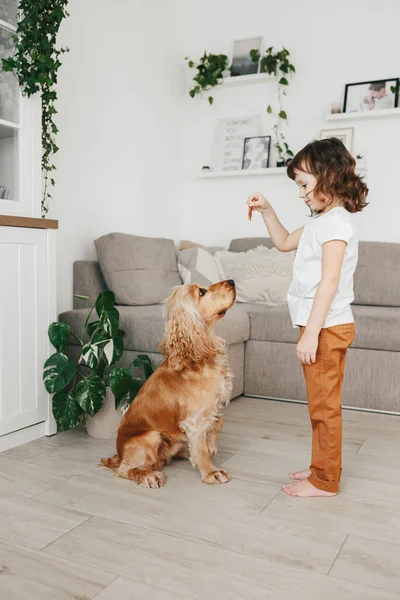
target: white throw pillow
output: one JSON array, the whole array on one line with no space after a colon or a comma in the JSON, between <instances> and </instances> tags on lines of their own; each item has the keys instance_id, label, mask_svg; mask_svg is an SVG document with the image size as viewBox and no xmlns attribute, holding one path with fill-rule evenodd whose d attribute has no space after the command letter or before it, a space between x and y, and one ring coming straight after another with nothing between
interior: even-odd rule
<instances>
[{"instance_id":1,"label":"white throw pillow","mask_svg":"<svg viewBox=\"0 0 400 600\"><path fill-rule=\"evenodd\" d=\"M183 250L178 253L178 268L183 284L196 283L204 286L208 286L219 281L220 279L214 257L210 252L203 248L197 247Z\"/></svg>"},{"instance_id":2,"label":"white throw pillow","mask_svg":"<svg viewBox=\"0 0 400 600\"><path fill-rule=\"evenodd\" d=\"M269 306L278 306L287 304L287 293L291 282L294 258L294 252L283 253L274 248L270 249L263 246L244 252L238 253L227 251L219 251L214 256L218 271L221 279L234 279L236 286L238 302L265 304Z\"/></svg>"}]
</instances>

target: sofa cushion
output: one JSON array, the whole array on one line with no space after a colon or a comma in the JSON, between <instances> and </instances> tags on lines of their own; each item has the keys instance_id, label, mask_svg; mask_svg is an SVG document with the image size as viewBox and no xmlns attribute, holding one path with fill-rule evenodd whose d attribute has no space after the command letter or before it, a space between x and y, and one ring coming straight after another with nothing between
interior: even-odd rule
<instances>
[{"instance_id":1,"label":"sofa cushion","mask_svg":"<svg viewBox=\"0 0 400 600\"><path fill-rule=\"evenodd\" d=\"M391 307L358 306L353 304L352 308L355 320L356 330L356 337L352 346L356 348L392 351L400 351L400 309ZM287 307L270 308L265 306L243 305L250 319L250 339L261 341L297 343L299 333L297 328L292 328Z\"/></svg>"},{"instance_id":2,"label":"sofa cushion","mask_svg":"<svg viewBox=\"0 0 400 600\"><path fill-rule=\"evenodd\" d=\"M273 249L274 245L270 237L254 237L252 238L237 238L232 240L228 249L232 252L245 252L249 250L257 248L259 246L265 246Z\"/></svg>"},{"instance_id":3,"label":"sofa cushion","mask_svg":"<svg viewBox=\"0 0 400 600\"><path fill-rule=\"evenodd\" d=\"M359 257L354 279L355 304L378 306L400 307L400 244L392 243L366 242L360 242L359 247Z\"/></svg>"},{"instance_id":4,"label":"sofa cushion","mask_svg":"<svg viewBox=\"0 0 400 600\"><path fill-rule=\"evenodd\" d=\"M359 305L384 306L400 307L400 244L393 243L369 242L361 241L359 245L359 258L354 277L354 289L355 299L354 304ZM260 245L264 245L268 247L273 247L272 240L267 237L264 238L238 238L232 240L229 249L233 252L243 252L255 248Z\"/></svg>"},{"instance_id":5,"label":"sofa cushion","mask_svg":"<svg viewBox=\"0 0 400 600\"><path fill-rule=\"evenodd\" d=\"M120 233L111 233L96 240L95 243L103 276L108 288L114 292L117 303L123 305L149 305L161 303L169 293L172 287L181 284L176 257L175 246L173 240L143 237Z\"/></svg>"},{"instance_id":6,"label":"sofa cushion","mask_svg":"<svg viewBox=\"0 0 400 600\"><path fill-rule=\"evenodd\" d=\"M125 349L146 352L159 352L158 345L161 341L164 333L164 322L163 305L150 305L148 306L119 306L120 320L120 328L125 331L124 342ZM230 345L246 342L249 337L249 319L246 313L235 305L227 313L224 318L217 323L216 331ZM87 309L78 309L62 313L59 317L60 321L68 323L74 332L81 332L87 313ZM70 343L75 344L75 340L71 339ZM96 320L95 314L90 320Z\"/></svg>"},{"instance_id":7,"label":"sofa cushion","mask_svg":"<svg viewBox=\"0 0 400 600\"><path fill-rule=\"evenodd\" d=\"M215 254L215 258L219 273L221 279L233 279L236 285L237 301L247 303L264 304L270 306L278 306L287 305L287 294L292 277L294 253L282 253L274 248L267 248L263 245L254 249L243 252L220 251Z\"/></svg>"}]
</instances>

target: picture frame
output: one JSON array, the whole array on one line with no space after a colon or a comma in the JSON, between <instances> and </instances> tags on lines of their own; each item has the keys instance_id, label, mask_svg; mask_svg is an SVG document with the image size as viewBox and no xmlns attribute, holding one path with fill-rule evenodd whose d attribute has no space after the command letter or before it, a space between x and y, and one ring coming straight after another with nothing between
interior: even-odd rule
<instances>
[{"instance_id":1,"label":"picture frame","mask_svg":"<svg viewBox=\"0 0 400 600\"><path fill-rule=\"evenodd\" d=\"M243 153L242 170L257 170L269 168L270 155L271 151L271 136L254 136L245 138L243 148Z\"/></svg>"},{"instance_id":2,"label":"picture frame","mask_svg":"<svg viewBox=\"0 0 400 600\"><path fill-rule=\"evenodd\" d=\"M260 134L261 122L260 115L252 115L250 116L234 117L218 119L215 130L212 154L212 168L216 171L241 171L243 162L244 140L248 137L258 136Z\"/></svg>"},{"instance_id":3,"label":"picture frame","mask_svg":"<svg viewBox=\"0 0 400 600\"><path fill-rule=\"evenodd\" d=\"M259 73L260 65L260 60L256 65L252 60L250 56L250 50L258 50L260 57L262 52L263 42L263 36L255 36L255 37L237 40L234 41L232 51L231 73L231 77L236 77L246 75L256 74Z\"/></svg>"},{"instance_id":4,"label":"picture frame","mask_svg":"<svg viewBox=\"0 0 400 600\"><path fill-rule=\"evenodd\" d=\"M354 136L354 127L349 127L351 128L346 128L326 129L321 130L320 133L319 139L333 138L337 138L342 141L345 146L350 153L353 154Z\"/></svg>"},{"instance_id":5,"label":"picture frame","mask_svg":"<svg viewBox=\"0 0 400 600\"><path fill-rule=\"evenodd\" d=\"M394 108L398 107L399 91L399 77L366 81L362 82L346 84L343 108L343 113L356 112L367 112L373 110L378 110Z\"/></svg>"}]
</instances>

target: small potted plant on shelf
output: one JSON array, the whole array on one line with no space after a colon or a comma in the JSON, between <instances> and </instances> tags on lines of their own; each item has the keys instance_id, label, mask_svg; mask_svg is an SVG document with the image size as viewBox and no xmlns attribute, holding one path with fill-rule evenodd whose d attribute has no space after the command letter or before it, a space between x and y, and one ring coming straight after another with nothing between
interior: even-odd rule
<instances>
[{"instance_id":1,"label":"small potted plant on shelf","mask_svg":"<svg viewBox=\"0 0 400 600\"><path fill-rule=\"evenodd\" d=\"M138 355L128 368L117 368L113 366L121 359L124 349L123 338L124 332L119 329L119 313L115 305L115 297L112 291L106 290L99 295L93 307L89 310L80 336L72 331L67 323L57 322L50 324L48 331L49 338L56 351L45 363L43 377L46 390L53 395L52 402L52 410L59 431L71 429L82 423L86 425L88 433L93 437L107 439L115 436L123 414L153 371L150 359L147 355ZM71 336L79 343L80 350L77 362L68 357L65 351ZM131 367L141 367L145 376L135 377L131 371ZM89 322L94 309L98 318ZM89 299L85 296L76 296L82 299Z\"/></svg>"}]
</instances>

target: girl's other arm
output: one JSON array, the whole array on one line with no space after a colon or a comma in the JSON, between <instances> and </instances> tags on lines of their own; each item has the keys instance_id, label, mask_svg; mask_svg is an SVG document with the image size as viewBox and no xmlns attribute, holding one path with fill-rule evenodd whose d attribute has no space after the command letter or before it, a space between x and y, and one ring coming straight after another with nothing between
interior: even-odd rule
<instances>
[{"instance_id":1,"label":"girl's other arm","mask_svg":"<svg viewBox=\"0 0 400 600\"><path fill-rule=\"evenodd\" d=\"M315 296L310 317L304 333L300 341L297 346L297 354L300 361L305 364L310 364L315 362L318 345L318 337L323 325L331 305L337 289L340 278L340 274L346 248L346 242L341 240L333 240L322 245L322 277Z\"/></svg>"},{"instance_id":2,"label":"girl's other arm","mask_svg":"<svg viewBox=\"0 0 400 600\"><path fill-rule=\"evenodd\" d=\"M279 220L274 210L270 204L260 192L250 195L247 201L248 206L261 213L274 245L279 251L285 252L289 252L297 249L304 227L300 228L292 233L289 233L283 226Z\"/></svg>"}]
</instances>

